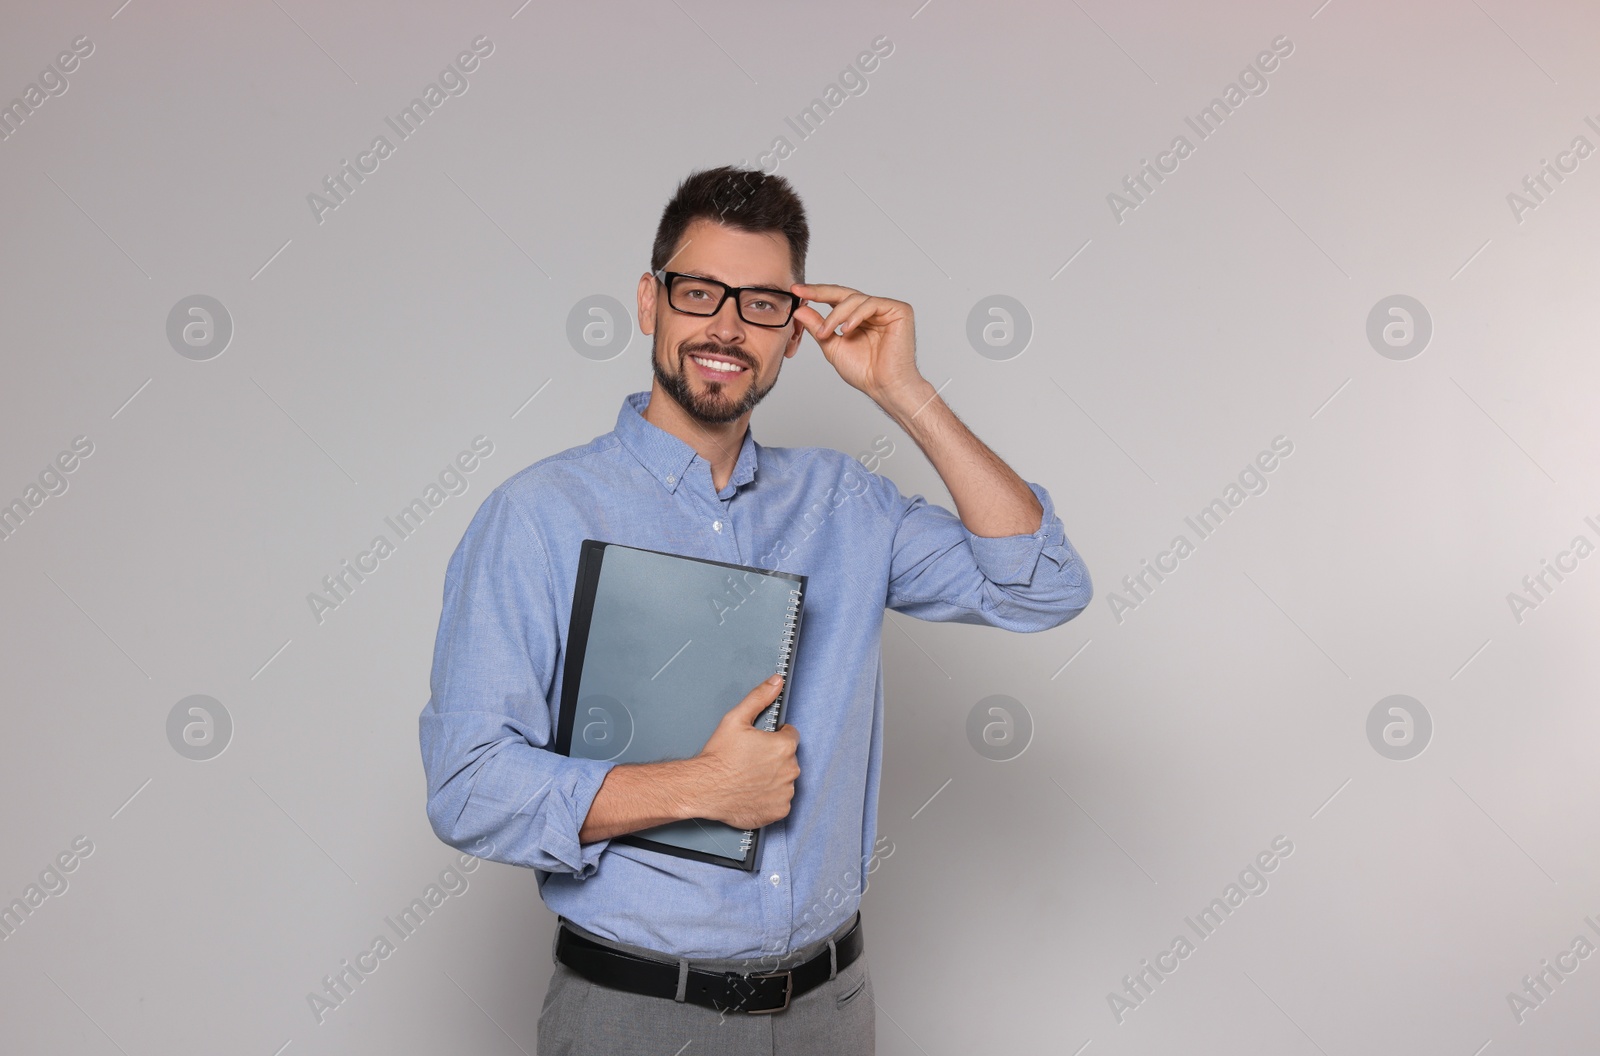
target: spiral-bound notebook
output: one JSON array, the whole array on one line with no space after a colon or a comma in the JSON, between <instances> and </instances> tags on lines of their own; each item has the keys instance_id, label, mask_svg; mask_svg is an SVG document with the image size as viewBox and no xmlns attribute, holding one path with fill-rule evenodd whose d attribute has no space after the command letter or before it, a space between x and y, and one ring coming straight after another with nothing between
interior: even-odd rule
<instances>
[{"instance_id":1,"label":"spiral-bound notebook","mask_svg":"<svg viewBox=\"0 0 1600 1056\"><path fill-rule=\"evenodd\" d=\"M582 544L573 601L554 750L571 757L641 763L690 758L699 753L725 713L774 672L786 677L778 698L756 718L756 726L773 731L782 724L802 614L806 576L585 539ZM758 862L761 829L741 830L710 819L689 819L613 837L613 841L753 872Z\"/></svg>"}]
</instances>

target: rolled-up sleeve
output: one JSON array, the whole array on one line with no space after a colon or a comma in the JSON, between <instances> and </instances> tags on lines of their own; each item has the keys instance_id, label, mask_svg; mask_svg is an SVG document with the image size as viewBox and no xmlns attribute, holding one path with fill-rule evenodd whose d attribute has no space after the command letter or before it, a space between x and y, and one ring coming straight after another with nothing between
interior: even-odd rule
<instances>
[{"instance_id":1,"label":"rolled-up sleeve","mask_svg":"<svg viewBox=\"0 0 1600 1056\"><path fill-rule=\"evenodd\" d=\"M919 494L908 499L886 478L879 477L892 490L895 525L886 607L923 620L987 625L1020 632L1043 631L1081 614L1093 597L1089 571L1069 541L1047 490L1033 482L1026 483L1043 507L1039 528L1031 533L999 537L978 536L967 529L955 512L930 504Z\"/></svg>"},{"instance_id":2,"label":"rolled-up sleeve","mask_svg":"<svg viewBox=\"0 0 1600 1056\"><path fill-rule=\"evenodd\" d=\"M550 749L553 725L550 698L559 646L559 618L547 559L535 530L502 489L495 490L479 508L448 564L430 682L431 696L420 717L420 743L427 784L427 813L434 831L444 842L481 858L586 878L595 872L608 839L581 845L578 832L612 762L569 758Z\"/></svg>"}]
</instances>

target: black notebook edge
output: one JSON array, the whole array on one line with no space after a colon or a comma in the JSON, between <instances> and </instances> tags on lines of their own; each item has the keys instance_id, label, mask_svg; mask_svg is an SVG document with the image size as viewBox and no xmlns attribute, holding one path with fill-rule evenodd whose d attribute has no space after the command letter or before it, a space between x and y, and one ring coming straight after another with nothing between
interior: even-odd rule
<instances>
[{"instance_id":1,"label":"black notebook edge","mask_svg":"<svg viewBox=\"0 0 1600 1056\"><path fill-rule=\"evenodd\" d=\"M582 540L569 623L566 654L563 665L562 692L552 750L570 758L579 687L597 588L606 547L613 545L781 578L793 582L797 591L795 628L790 640L788 671L776 700L756 718L773 711L772 729L782 727L790 690L804 612L804 597L808 577L802 574L723 561L586 538ZM751 830L733 830L749 841L743 860L655 841L631 832L612 837L611 841L721 866L755 872L765 826Z\"/></svg>"},{"instance_id":2,"label":"black notebook edge","mask_svg":"<svg viewBox=\"0 0 1600 1056\"><path fill-rule=\"evenodd\" d=\"M567 649L563 667L563 689L558 714L556 734L552 747L561 755L570 756L571 740L578 694L577 677L581 672L586 653L588 634L605 544L589 539L583 539L581 547L568 628Z\"/></svg>"}]
</instances>

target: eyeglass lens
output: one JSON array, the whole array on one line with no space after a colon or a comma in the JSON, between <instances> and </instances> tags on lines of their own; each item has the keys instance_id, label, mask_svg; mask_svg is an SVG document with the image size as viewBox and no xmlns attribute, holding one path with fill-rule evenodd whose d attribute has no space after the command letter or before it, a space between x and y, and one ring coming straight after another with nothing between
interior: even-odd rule
<instances>
[{"instance_id":1,"label":"eyeglass lens","mask_svg":"<svg viewBox=\"0 0 1600 1056\"><path fill-rule=\"evenodd\" d=\"M671 291L671 304L679 310L693 314L710 315L723 297L724 290L720 285L690 276L679 276L674 279ZM739 312L746 321L757 325L778 326L787 322L793 307L791 299L758 290L744 290L739 295Z\"/></svg>"}]
</instances>

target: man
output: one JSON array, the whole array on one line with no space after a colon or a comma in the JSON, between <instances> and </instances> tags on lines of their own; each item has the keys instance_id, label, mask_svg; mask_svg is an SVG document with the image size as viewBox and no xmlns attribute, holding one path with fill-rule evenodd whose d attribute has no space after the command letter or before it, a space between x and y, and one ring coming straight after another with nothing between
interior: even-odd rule
<instances>
[{"instance_id":1,"label":"man","mask_svg":"<svg viewBox=\"0 0 1600 1056\"><path fill-rule=\"evenodd\" d=\"M837 285L804 283L809 232L802 205L783 178L724 167L691 174L665 208L637 299L641 330L652 337L653 386L624 398L614 431L525 467L485 498L448 565L428 704L419 718L430 821L442 841L485 858L534 868L544 902L558 914L556 966L538 1024L539 1052L634 1053L872 1053L875 1012L858 911L865 876L887 852L876 837L883 706L880 636L885 607L919 618L1034 632L1062 624L1088 606L1092 584L1043 487L1024 481L964 427L915 367L912 306ZM773 732L752 725L780 688L764 682L731 707L698 757L646 765L562 757L551 751L580 540L584 537L808 575L803 639L792 670L785 725ZM748 419L808 332L843 380L875 401L925 452L951 493L960 518L829 448L773 448L755 443ZM610 841L621 834L690 817L766 829L754 874ZM826 319L806 301L832 306Z\"/></svg>"}]
</instances>

